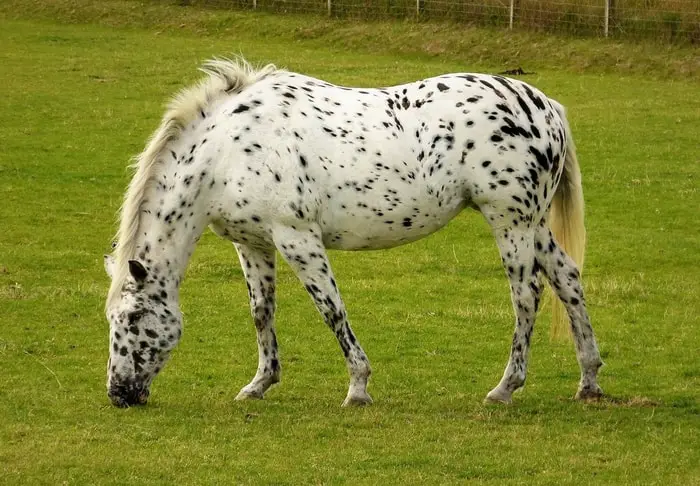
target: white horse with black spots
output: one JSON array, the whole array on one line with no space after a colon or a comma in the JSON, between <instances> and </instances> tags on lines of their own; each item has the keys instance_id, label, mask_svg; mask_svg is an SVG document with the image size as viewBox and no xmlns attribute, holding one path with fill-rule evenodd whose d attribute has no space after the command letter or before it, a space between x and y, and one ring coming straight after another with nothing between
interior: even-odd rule
<instances>
[{"instance_id":1,"label":"white horse with black spots","mask_svg":"<svg viewBox=\"0 0 700 486\"><path fill-rule=\"evenodd\" d=\"M111 331L107 387L112 404L121 407L146 403L151 384L181 337L182 317L179 308L179 289L189 260L202 232L208 227L235 245L247 281L259 352L257 373L236 399L259 398L281 377L274 321L276 249L297 274L341 346L351 378L345 405L371 404L367 388L371 365L351 328L325 249L362 250L389 248L420 239L440 229L467 206L480 211L491 226L509 280L516 320L510 356L502 380L487 396L488 401L510 403L512 393L525 383L530 339L543 286L539 277L544 274L566 309L581 371L577 399L594 398L603 394L595 379L602 363L586 309L579 273L584 246L583 203L579 167L563 107L523 81L481 74L450 74L385 89L346 88L270 66L257 70L243 61L213 60L202 68L209 76L174 99L157 130L135 163L136 171L125 196L114 256L105 256L105 265L112 280L105 308Z\"/></svg>"}]
</instances>

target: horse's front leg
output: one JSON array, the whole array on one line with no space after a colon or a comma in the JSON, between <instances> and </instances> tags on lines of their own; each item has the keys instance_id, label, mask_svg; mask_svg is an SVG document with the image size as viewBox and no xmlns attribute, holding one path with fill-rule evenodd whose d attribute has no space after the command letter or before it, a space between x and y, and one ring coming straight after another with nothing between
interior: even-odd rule
<instances>
[{"instance_id":1,"label":"horse's front leg","mask_svg":"<svg viewBox=\"0 0 700 486\"><path fill-rule=\"evenodd\" d=\"M274 247L265 250L255 249L239 244L235 244L246 280L250 301L251 312L257 332L257 340L259 355L257 372L253 380L240 391L236 398L237 401L252 398L261 399L269 387L280 381L280 368L274 322L276 304L275 299L275 251Z\"/></svg>"},{"instance_id":2,"label":"horse's front leg","mask_svg":"<svg viewBox=\"0 0 700 486\"><path fill-rule=\"evenodd\" d=\"M373 402L366 390L371 370L367 357L352 331L347 318L345 307L336 284L321 237L321 233L318 227L294 229L287 227L278 227L272 233L277 248L302 282L328 325L334 333L344 354L350 377L349 391L343 405L364 405Z\"/></svg>"}]
</instances>

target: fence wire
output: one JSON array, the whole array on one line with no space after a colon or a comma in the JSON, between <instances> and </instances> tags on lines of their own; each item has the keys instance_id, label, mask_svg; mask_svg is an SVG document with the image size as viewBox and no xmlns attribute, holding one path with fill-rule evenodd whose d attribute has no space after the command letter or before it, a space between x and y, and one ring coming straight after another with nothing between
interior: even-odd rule
<instances>
[{"instance_id":1,"label":"fence wire","mask_svg":"<svg viewBox=\"0 0 700 486\"><path fill-rule=\"evenodd\" d=\"M309 13L341 18L375 19L388 18L410 18L444 20L517 29L522 28L554 32L629 38L652 38L672 42L688 42L700 45L700 0L358 0L202 0L197 3L223 8L248 9L284 13ZM189 0L181 0L182 3L194 3Z\"/></svg>"}]
</instances>

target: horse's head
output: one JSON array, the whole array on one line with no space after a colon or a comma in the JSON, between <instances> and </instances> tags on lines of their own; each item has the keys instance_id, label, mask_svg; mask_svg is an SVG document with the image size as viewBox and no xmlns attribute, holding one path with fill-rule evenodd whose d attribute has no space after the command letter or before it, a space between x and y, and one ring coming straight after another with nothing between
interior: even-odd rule
<instances>
[{"instance_id":1,"label":"horse's head","mask_svg":"<svg viewBox=\"0 0 700 486\"><path fill-rule=\"evenodd\" d=\"M175 296L168 295L165 281L137 260L129 260L128 271L119 298L109 303L106 313L110 326L110 355L108 363L107 380L108 397L116 407L126 407L147 402L151 383L166 362L172 350L180 339L182 327L182 318ZM114 279L115 261L111 256L105 256L105 268L109 276Z\"/></svg>"}]
</instances>

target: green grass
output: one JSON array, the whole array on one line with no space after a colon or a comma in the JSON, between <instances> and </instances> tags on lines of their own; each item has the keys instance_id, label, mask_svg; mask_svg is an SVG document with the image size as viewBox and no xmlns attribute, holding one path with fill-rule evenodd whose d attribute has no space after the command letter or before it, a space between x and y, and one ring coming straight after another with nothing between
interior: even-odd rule
<instances>
[{"instance_id":1,"label":"green grass","mask_svg":"<svg viewBox=\"0 0 700 486\"><path fill-rule=\"evenodd\" d=\"M502 71L522 66L526 71L545 69L581 73L599 72L632 74L655 79L679 78L700 79L700 58L697 46L665 44L654 40L585 39L523 31L508 31L502 28L485 29L458 22L371 21L362 22L307 15L279 15L231 10L172 6L180 2L173 0L4 0L0 5L0 18L19 20L26 19L133 29L146 29L155 35L185 35L197 37L218 38L223 50L230 52L251 44L268 44L280 56L279 47L287 59L295 60L319 49L345 52L349 50L373 54L419 58L433 66L446 59L460 70L488 69Z\"/></svg>"},{"instance_id":2,"label":"green grass","mask_svg":"<svg viewBox=\"0 0 700 486\"><path fill-rule=\"evenodd\" d=\"M369 19L399 19L452 21L462 24L497 26L502 29L509 28L509 2L498 0L458 0L450 1L420 0L420 14L416 10L416 0L333 0L330 15L340 18ZM645 38L663 42L691 43L697 45L700 41L700 9L697 3L690 0L625 0L611 4L610 29L609 35L626 39ZM555 0L518 0L514 5L513 28L519 30L534 30L603 37L604 33L605 3L598 0L578 0L574 2L563 2ZM311 0L290 2L283 0L257 0L257 11L307 13L328 16L327 2L323 0ZM253 2L249 0L179 0L180 4L217 6L221 8L252 10Z\"/></svg>"},{"instance_id":3,"label":"green grass","mask_svg":"<svg viewBox=\"0 0 700 486\"><path fill-rule=\"evenodd\" d=\"M194 257L181 293L187 321L183 341L154 386L148 407L119 410L109 406L104 387L108 334L102 311L108 282L101 263L115 230L114 217L128 179L127 159L140 150L161 116L163 103L173 92L198 77L195 68L204 58L240 51L254 61L269 61L344 84L385 85L450 71L507 69L498 54L466 63L462 52L432 55L389 44L383 47L357 42L344 49L332 30L309 39L291 38L292 26L278 37L253 33L283 24L282 18L190 10L195 26L205 14L209 27L177 29L161 18L183 15L180 9L160 5L148 27L123 13L140 5L133 2L105 2L97 17L54 10L53 22L40 7L0 6L0 356L0 483L9 484L231 484L600 484L699 484L700 372L700 230L698 226L700 84L677 70L662 78L611 65L586 68L583 64L532 57L538 75L523 77L568 106L583 171L589 241L585 280L590 310L606 364L600 381L610 398L596 405L572 401L579 374L571 344L547 340L548 311L542 311L534 340L528 384L511 407L485 407L480 401L500 377L507 358L512 322L507 285L492 237L478 213L465 213L433 237L396 250L366 253L333 252L331 258L354 328L375 367L370 389L376 403L367 409L340 409L348 383L341 352L288 267L280 266L278 324L284 379L262 402L238 403L232 399L254 374L257 350L241 272L231 247L207 232ZM237 35L231 25L209 30L234 18L243 26ZM557 39L564 53L582 41ZM85 0L85 13L96 5Z\"/></svg>"}]
</instances>

